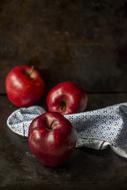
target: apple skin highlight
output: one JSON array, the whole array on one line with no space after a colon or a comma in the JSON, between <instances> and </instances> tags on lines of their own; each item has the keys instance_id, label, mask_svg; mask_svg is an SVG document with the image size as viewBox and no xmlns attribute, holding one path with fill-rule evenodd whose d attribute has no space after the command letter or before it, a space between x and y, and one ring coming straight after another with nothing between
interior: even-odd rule
<instances>
[{"instance_id":1,"label":"apple skin highlight","mask_svg":"<svg viewBox=\"0 0 127 190\"><path fill-rule=\"evenodd\" d=\"M68 160L72 153L75 147L77 138L77 134L75 130L67 119L59 113L51 112L47 112L34 119L30 125L28 137L28 142L30 150L44 166L55 167L59 166L63 164Z\"/></svg>"},{"instance_id":2,"label":"apple skin highlight","mask_svg":"<svg viewBox=\"0 0 127 190\"><path fill-rule=\"evenodd\" d=\"M88 99L87 95L85 91L79 87L79 85L73 82L67 81L66 81L58 84L49 91L47 97L46 101L47 105L48 111L54 112L58 112L64 115L65 114L69 114L81 112L85 110L87 106L87 103Z\"/></svg>"},{"instance_id":3,"label":"apple skin highlight","mask_svg":"<svg viewBox=\"0 0 127 190\"><path fill-rule=\"evenodd\" d=\"M37 70L35 70L32 66L28 66L24 65L26 66L17 66L12 69L8 74L5 82L6 91L8 98L15 106L20 107L24 107L33 105L39 101L43 95L44 94L45 84L42 78Z\"/></svg>"}]
</instances>

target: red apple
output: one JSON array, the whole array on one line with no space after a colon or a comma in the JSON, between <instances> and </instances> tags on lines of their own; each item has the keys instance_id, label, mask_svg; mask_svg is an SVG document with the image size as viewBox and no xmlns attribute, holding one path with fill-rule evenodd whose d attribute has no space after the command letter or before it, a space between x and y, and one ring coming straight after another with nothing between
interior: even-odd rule
<instances>
[{"instance_id":1,"label":"red apple","mask_svg":"<svg viewBox=\"0 0 127 190\"><path fill-rule=\"evenodd\" d=\"M36 70L31 66L16 66L10 71L6 78L6 89L7 95L10 101L15 105L19 107L25 106L29 106L34 104L40 100L44 92L44 82L40 75L38 71Z\"/></svg>"},{"instance_id":2,"label":"red apple","mask_svg":"<svg viewBox=\"0 0 127 190\"><path fill-rule=\"evenodd\" d=\"M63 164L70 156L76 144L77 135L75 130L72 126L70 122L59 113L53 112L47 112L38 117L34 119L30 125L28 137L28 141L29 147L32 153L40 160L42 164L46 166L55 167Z\"/></svg>"},{"instance_id":3,"label":"red apple","mask_svg":"<svg viewBox=\"0 0 127 190\"><path fill-rule=\"evenodd\" d=\"M47 103L48 111L54 112L58 112L62 114L68 114L75 113L79 112L84 111L87 105L87 99L88 101L87 95L84 90L79 87L76 83L67 81L66 82L62 82L57 85L49 91L46 101Z\"/></svg>"}]
</instances>

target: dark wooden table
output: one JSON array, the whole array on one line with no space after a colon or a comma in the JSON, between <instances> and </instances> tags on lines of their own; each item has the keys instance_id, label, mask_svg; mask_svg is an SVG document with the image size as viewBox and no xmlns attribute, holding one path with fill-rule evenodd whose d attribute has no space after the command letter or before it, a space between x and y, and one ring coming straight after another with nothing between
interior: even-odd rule
<instances>
[{"instance_id":1,"label":"dark wooden table","mask_svg":"<svg viewBox=\"0 0 127 190\"><path fill-rule=\"evenodd\" d=\"M26 64L33 65L40 70L47 84L47 90L57 83L64 80L70 80L78 82L81 86L87 90L89 98L89 104L87 110L91 110L118 103L127 101L127 8L127 4L126 0L95 0L91 1L83 0L56 0L52 1L48 0L10 0L0 1L0 188L5 187L8 189L83 189L127 189L127 160L116 156L110 149L103 151L95 151L88 149L76 149L71 159L67 165L61 168L51 169L43 167L29 152L27 144L27 139L18 136L14 134L7 128L6 119L11 112L16 109L7 99L4 84L5 76L13 66ZM46 93L39 105L45 106L44 102Z\"/></svg>"}]
</instances>

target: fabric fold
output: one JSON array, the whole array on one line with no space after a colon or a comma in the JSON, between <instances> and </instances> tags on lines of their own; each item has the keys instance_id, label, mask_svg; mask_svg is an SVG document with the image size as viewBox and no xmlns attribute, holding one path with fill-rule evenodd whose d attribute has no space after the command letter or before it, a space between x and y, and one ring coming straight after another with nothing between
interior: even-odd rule
<instances>
[{"instance_id":1,"label":"fabric fold","mask_svg":"<svg viewBox=\"0 0 127 190\"><path fill-rule=\"evenodd\" d=\"M90 111L74 114L65 115L65 116L72 124L76 129L78 134L77 148L78 147L86 147L98 150L102 150L110 146L111 148L116 154L125 158L127 158L127 103L123 103L115 105L96 110ZM8 117L7 122L8 127L15 133L19 135L27 137L28 135L29 126L33 119L45 112L45 110L39 106L33 106L31 107L18 109L15 111Z\"/></svg>"}]
</instances>

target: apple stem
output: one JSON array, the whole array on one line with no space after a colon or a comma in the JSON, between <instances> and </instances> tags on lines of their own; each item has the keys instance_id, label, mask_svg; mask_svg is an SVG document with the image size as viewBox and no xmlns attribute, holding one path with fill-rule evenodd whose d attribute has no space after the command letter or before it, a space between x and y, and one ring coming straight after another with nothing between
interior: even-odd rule
<instances>
[{"instance_id":1,"label":"apple stem","mask_svg":"<svg viewBox=\"0 0 127 190\"><path fill-rule=\"evenodd\" d=\"M55 121L53 120L51 124L50 123L50 128L52 128L52 126Z\"/></svg>"},{"instance_id":2,"label":"apple stem","mask_svg":"<svg viewBox=\"0 0 127 190\"><path fill-rule=\"evenodd\" d=\"M46 120L47 125L46 129L49 131L53 130L52 129L52 126L55 121L53 120L50 125Z\"/></svg>"},{"instance_id":3,"label":"apple stem","mask_svg":"<svg viewBox=\"0 0 127 190\"><path fill-rule=\"evenodd\" d=\"M32 66L30 71L29 72L30 77L34 69L34 66Z\"/></svg>"},{"instance_id":4,"label":"apple stem","mask_svg":"<svg viewBox=\"0 0 127 190\"><path fill-rule=\"evenodd\" d=\"M60 105L60 109L65 112L66 108L66 104L65 101L61 101Z\"/></svg>"}]
</instances>

